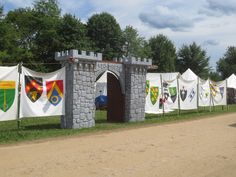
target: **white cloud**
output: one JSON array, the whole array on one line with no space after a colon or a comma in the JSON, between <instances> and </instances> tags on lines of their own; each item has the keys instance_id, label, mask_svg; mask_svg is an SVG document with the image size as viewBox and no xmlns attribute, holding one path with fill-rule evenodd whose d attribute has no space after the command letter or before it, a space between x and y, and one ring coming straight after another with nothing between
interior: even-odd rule
<instances>
[{"instance_id":1,"label":"white cloud","mask_svg":"<svg viewBox=\"0 0 236 177\"><path fill-rule=\"evenodd\" d=\"M194 41L203 46L211 57L212 58L210 62L212 66L215 66L216 60L223 56L228 46L236 46L236 37L235 33L236 29L236 23L234 22L236 18L236 0L188 0L189 1L181 0L173 0L169 1L163 0L107 0L59 0L60 8L62 9L62 13L71 13L75 15L84 22L95 13L107 12L113 15L123 29L128 25L131 25L138 30L140 34L148 39L150 37L161 33L169 37L175 44L178 49L183 44L189 44ZM9 4L16 8L30 6L32 5L33 0L5 0L5 4Z\"/></svg>"},{"instance_id":2,"label":"white cloud","mask_svg":"<svg viewBox=\"0 0 236 177\"><path fill-rule=\"evenodd\" d=\"M178 12L177 10L171 9L165 6L157 6L152 12L142 13L139 16L140 20L145 23L155 28L166 29L164 28L169 28L174 31L185 31L193 27L195 22L199 20L192 18L194 17L189 17L185 15Z\"/></svg>"},{"instance_id":3,"label":"white cloud","mask_svg":"<svg viewBox=\"0 0 236 177\"><path fill-rule=\"evenodd\" d=\"M203 45L208 46L206 45L210 45L214 46L219 45L219 42L218 41L209 39L209 40L204 41L203 44Z\"/></svg>"},{"instance_id":4,"label":"white cloud","mask_svg":"<svg viewBox=\"0 0 236 177\"><path fill-rule=\"evenodd\" d=\"M206 0L207 4L204 8L199 11L199 13L201 13L205 14L209 16L216 16L218 17L224 15L229 15L236 14L236 1L234 0L229 0L225 1L219 0Z\"/></svg>"}]
</instances>

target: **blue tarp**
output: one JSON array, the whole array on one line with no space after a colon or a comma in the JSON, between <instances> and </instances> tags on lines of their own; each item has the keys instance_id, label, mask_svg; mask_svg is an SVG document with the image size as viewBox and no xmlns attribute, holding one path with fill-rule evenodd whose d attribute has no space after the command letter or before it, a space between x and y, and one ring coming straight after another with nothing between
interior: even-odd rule
<instances>
[{"instance_id":1,"label":"blue tarp","mask_svg":"<svg viewBox=\"0 0 236 177\"><path fill-rule=\"evenodd\" d=\"M101 95L97 97L96 96L95 101L96 109L106 109L107 107L107 96L103 95Z\"/></svg>"}]
</instances>

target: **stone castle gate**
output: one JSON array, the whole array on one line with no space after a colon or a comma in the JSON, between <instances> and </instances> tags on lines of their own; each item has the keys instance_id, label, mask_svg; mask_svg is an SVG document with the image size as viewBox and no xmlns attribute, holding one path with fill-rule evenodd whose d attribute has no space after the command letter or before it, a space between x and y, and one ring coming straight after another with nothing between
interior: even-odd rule
<instances>
[{"instance_id":1,"label":"stone castle gate","mask_svg":"<svg viewBox=\"0 0 236 177\"><path fill-rule=\"evenodd\" d=\"M127 122L136 121L141 121L145 119L145 91L147 67L152 64L152 61L148 59L133 58L124 58L110 62L106 62L102 61L102 54L100 53L94 54L93 52L87 53L84 51L78 54L78 50L72 50L68 51L55 53L55 59L59 61L66 67L65 100L65 115L61 117L61 128L87 128L95 126L95 106L94 102L95 98L95 83L97 78L107 70L114 74L112 75L108 75L108 86L115 87L114 76L118 79L123 100L120 101L125 105L116 105L116 98L111 99L111 105L108 99L108 119L112 119L112 115L117 115L117 108L125 110L124 112L122 120ZM109 98L109 93L114 95L114 92L110 92L108 87L108 96Z\"/></svg>"}]
</instances>

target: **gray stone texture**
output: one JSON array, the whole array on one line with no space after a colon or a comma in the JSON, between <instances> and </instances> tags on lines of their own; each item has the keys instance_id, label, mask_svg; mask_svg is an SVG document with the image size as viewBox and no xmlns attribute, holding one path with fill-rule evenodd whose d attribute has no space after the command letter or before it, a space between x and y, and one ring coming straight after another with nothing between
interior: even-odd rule
<instances>
[{"instance_id":1,"label":"gray stone texture","mask_svg":"<svg viewBox=\"0 0 236 177\"><path fill-rule=\"evenodd\" d=\"M85 51L81 53L83 54L78 54L78 51L74 50L58 53L55 54L55 59L61 61L62 65L66 67L66 83L65 90L66 88L65 101L65 115L61 117L61 128L87 128L95 126L95 103L94 105L95 97L95 86L96 78L103 74L107 70L115 74L119 80L121 87L122 92L125 96L125 122L143 121L145 118L145 90L147 66L150 65L151 61L146 59L144 60L132 58L119 59L119 61L113 62L101 62L101 54L96 55L92 51L87 56Z\"/></svg>"}]
</instances>

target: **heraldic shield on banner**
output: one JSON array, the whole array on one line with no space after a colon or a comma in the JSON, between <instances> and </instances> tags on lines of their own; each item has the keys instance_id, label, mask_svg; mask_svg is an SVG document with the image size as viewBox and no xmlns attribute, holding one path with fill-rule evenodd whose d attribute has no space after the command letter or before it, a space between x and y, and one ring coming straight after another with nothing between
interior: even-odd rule
<instances>
[{"instance_id":1,"label":"heraldic shield on banner","mask_svg":"<svg viewBox=\"0 0 236 177\"><path fill-rule=\"evenodd\" d=\"M149 92L150 82L149 80L146 80L146 96L147 96Z\"/></svg>"},{"instance_id":2,"label":"heraldic shield on banner","mask_svg":"<svg viewBox=\"0 0 236 177\"><path fill-rule=\"evenodd\" d=\"M46 81L47 95L47 99L48 97L49 102L55 106L59 104L63 97L63 80L54 80L52 81Z\"/></svg>"},{"instance_id":3,"label":"heraldic shield on banner","mask_svg":"<svg viewBox=\"0 0 236 177\"><path fill-rule=\"evenodd\" d=\"M173 104L176 100L177 96L177 91L176 87L169 87L169 91L171 98L171 99L173 102Z\"/></svg>"},{"instance_id":4,"label":"heraldic shield on banner","mask_svg":"<svg viewBox=\"0 0 236 177\"><path fill-rule=\"evenodd\" d=\"M154 86L150 88L150 94L151 102L154 106L156 102L157 102L159 94L159 87L154 87Z\"/></svg>"},{"instance_id":5,"label":"heraldic shield on banner","mask_svg":"<svg viewBox=\"0 0 236 177\"><path fill-rule=\"evenodd\" d=\"M0 81L0 109L5 112L11 107L14 101L15 95L15 81Z\"/></svg>"},{"instance_id":6,"label":"heraldic shield on banner","mask_svg":"<svg viewBox=\"0 0 236 177\"><path fill-rule=\"evenodd\" d=\"M180 96L183 102L186 98L187 96L187 91L184 87L184 85L181 90L180 88Z\"/></svg>"},{"instance_id":7,"label":"heraldic shield on banner","mask_svg":"<svg viewBox=\"0 0 236 177\"><path fill-rule=\"evenodd\" d=\"M26 76L25 74L25 91L27 95L27 96L32 102L36 102L41 96L43 91L42 82L42 78L36 77Z\"/></svg>"}]
</instances>

